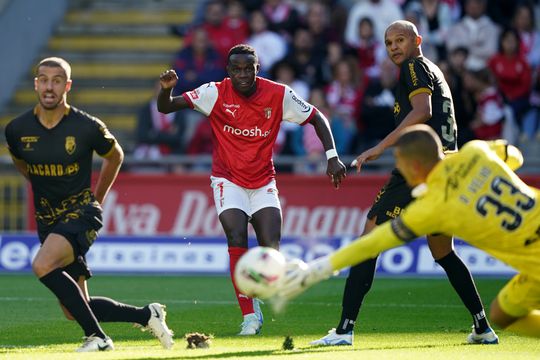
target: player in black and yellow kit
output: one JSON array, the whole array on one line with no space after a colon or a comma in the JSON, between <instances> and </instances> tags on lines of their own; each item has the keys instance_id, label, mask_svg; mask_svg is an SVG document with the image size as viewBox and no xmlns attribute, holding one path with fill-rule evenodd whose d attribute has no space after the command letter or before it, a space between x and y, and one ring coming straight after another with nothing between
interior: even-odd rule
<instances>
[{"instance_id":1,"label":"player in black and yellow kit","mask_svg":"<svg viewBox=\"0 0 540 360\"><path fill-rule=\"evenodd\" d=\"M376 256L384 250L401 245L423 235L434 233L453 234L508 264L519 271L498 294L491 304L490 320L499 326L525 335L540 337L540 190L528 186L512 171L522 166L523 158L518 149L501 140L487 142L478 140L470 141L457 153L444 156L441 143L436 133L428 126L421 124L407 128L395 145L396 166L413 189L412 194L416 199L396 218L389 221L330 255L306 264L299 261L291 263L289 273L279 293L282 299L289 300L317 282L328 277L335 271ZM444 209L445 216L440 216L440 209Z\"/></svg>"},{"instance_id":2,"label":"player in black and yellow kit","mask_svg":"<svg viewBox=\"0 0 540 360\"><path fill-rule=\"evenodd\" d=\"M440 138L446 151L455 151L457 147L457 133L452 96L449 88L440 69L428 59L422 56L421 46L422 40L414 24L407 21L396 21L387 28L385 34L385 43L388 56L400 69L400 77L395 95L394 114L396 128L377 145L367 150L356 158L352 165L357 167L358 173L363 164L379 157L383 151L394 144L402 130L414 124L424 123L433 128ZM484 312L484 308L471 275L466 266L453 250L453 241L451 236L441 235L428 235L428 245L435 260L445 271L452 285L473 318L474 329L472 335L485 333L494 334L490 328ZM351 268L346 283L343 296L341 318L337 327L329 331L327 335L310 343L314 345L353 345L353 330L363 299L370 289L374 278L377 256ZM367 234L377 226L397 217L412 199L407 185L399 170L394 169L388 181L379 192L368 214L363 234Z\"/></svg>"},{"instance_id":3,"label":"player in black and yellow kit","mask_svg":"<svg viewBox=\"0 0 540 360\"><path fill-rule=\"evenodd\" d=\"M35 214L41 246L32 263L33 271L42 283L56 295L67 318L77 321L85 333L85 343L76 351L80 352L110 350L114 348L112 340L101 329L98 321L133 322L150 331L159 338L164 347L172 347L172 333L166 326L164 306L155 302L142 308L124 304L105 297L89 297L86 281L91 275L84 256L97 237L97 231L102 227L101 204L115 179L123 159L123 151L114 137L100 120L67 104L67 95L72 85L70 64L60 58L46 58L37 65L34 83L39 102L35 107L11 121L5 128L6 140L15 166L31 183L34 198ZM95 188L91 191L92 156L94 151L104 159Z\"/></svg>"}]
</instances>

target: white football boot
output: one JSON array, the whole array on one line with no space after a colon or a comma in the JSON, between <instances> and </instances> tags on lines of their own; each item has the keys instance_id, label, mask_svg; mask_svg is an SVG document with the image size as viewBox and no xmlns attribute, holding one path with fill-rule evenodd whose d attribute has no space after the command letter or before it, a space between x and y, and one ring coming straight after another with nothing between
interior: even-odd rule
<instances>
[{"instance_id":1,"label":"white football boot","mask_svg":"<svg viewBox=\"0 0 540 360\"><path fill-rule=\"evenodd\" d=\"M310 342L310 345L317 346L337 346L346 345L351 346L353 345L354 333L352 330L345 334L337 334L335 327L334 329L329 330L327 335L317 340Z\"/></svg>"},{"instance_id":2,"label":"white football boot","mask_svg":"<svg viewBox=\"0 0 540 360\"><path fill-rule=\"evenodd\" d=\"M111 339L107 336L105 339L91 335L93 336L83 337L84 343L75 352L90 352L105 351L109 351L114 350L114 345Z\"/></svg>"},{"instance_id":3,"label":"white football boot","mask_svg":"<svg viewBox=\"0 0 540 360\"><path fill-rule=\"evenodd\" d=\"M139 326L142 331L148 331L156 337L160 342L163 348L168 349L172 348L174 343L173 338L174 333L168 327L166 323L166 316L165 305L157 303L152 303L148 305L151 314L150 318L146 327Z\"/></svg>"},{"instance_id":4,"label":"white football boot","mask_svg":"<svg viewBox=\"0 0 540 360\"><path fill-rule=\"evenodd\" d=\"M493 330L494 329L488 328L484 333L480 334L477 334L474 328L474 326L472 331L468 336L466 341L470 344L499 344L499 339L498 337Z\"/></svg>"},{"instance_id":5,"label":"white football boot","mask_svg":"<svg viewBox=\"0 0 540 360\"><path fill-rule=\"evenodd\" d=\"M244 319L241 325L241 331L237 334L242 336L251 335L256 335L260 333L264 320L262 311L260 308L260 303L263 303L258 299L253 298L254 313L248 314L244 316Z\"/></svg>"}]
</instances>

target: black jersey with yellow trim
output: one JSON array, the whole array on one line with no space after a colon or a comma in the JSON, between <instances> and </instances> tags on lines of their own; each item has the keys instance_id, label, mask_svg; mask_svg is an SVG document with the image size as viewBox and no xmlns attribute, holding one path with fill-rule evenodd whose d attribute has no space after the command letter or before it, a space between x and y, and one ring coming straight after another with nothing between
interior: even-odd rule
<instances>
[{"instance_id":1,"label":"black jersey with yellow trim","mask_svg":"<svg viewBox=\"0 0 540 360\"><path fill-rule=\"evenodd\" d=\"M396 91L394 109L394 117L396 125L400 124L412 109L411 98L420 93L426 93L431 95L432 117L425 123L432 127L439 136L442 142L444 150L448 150L452 151L457 149L457 128L454 108L452 96L448 85L441 70L427 58L421 56L409 59L401 64L400 69L400 77Z\"/></svg>"},{"instance_id":2,"label":"black jersey with yellow trim","mask_svg":"<svg viewBox=\"0 0 540 360\"><path fill-rule=\"evenodd\" d=\"M27 111L10 122L5 129L6 138L10 153L15 158L25 162L32 187L37 220L46 223L51 223L61 214L78 203L87 203L94 200L90 192L92 165L92 157L94 151L103 156L110 152L116 141L102 121L74 107L70 107L59 123L55 127L48 129L41 124L38 117L37 109Z\"/></svg>"}]
</instances>

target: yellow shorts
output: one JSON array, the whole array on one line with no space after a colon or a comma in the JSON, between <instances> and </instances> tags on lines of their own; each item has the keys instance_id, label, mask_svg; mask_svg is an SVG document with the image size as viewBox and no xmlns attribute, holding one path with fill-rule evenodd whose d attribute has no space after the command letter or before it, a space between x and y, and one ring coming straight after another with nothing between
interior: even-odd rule
<instances>
[{"instance_id":1,"label":"yellow shorts","mask_svg":"<svg viewBox=\"0 0 540 360\"><path fill-rule=\"evenodd\" d=\"M533 310L540 309L540 279L534 278L524 274L517 274L507 283L499 293L497 297L500 306L503 311L509 315L515 317L523 317Z\"/></svg>"}]
</instances>

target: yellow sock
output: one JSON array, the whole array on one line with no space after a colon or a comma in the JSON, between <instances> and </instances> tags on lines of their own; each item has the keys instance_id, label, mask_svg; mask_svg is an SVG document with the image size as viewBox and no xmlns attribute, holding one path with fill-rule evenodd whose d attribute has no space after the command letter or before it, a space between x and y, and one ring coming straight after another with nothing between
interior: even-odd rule
<instances>
[{"instance_id":1,"label":"yellow sock","mask_svg":"<svg viewBox=\"0 0 540 360\"><path fill-rule=\"evenodd\" d=\"M526 316L516 321L509 326L504 329L522 335L536 337L540 338L540 310L534 310Z\"/></svg>"}]
</instances>

